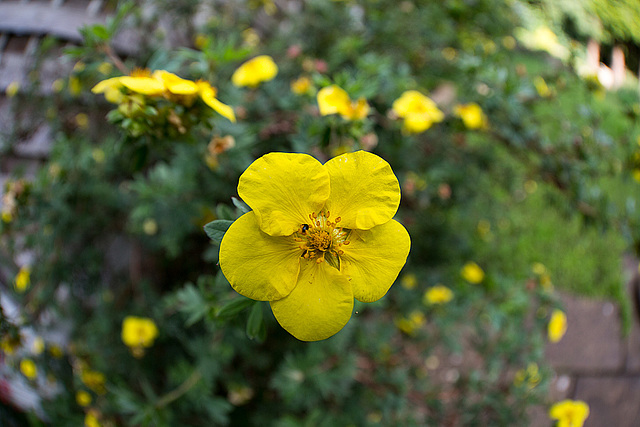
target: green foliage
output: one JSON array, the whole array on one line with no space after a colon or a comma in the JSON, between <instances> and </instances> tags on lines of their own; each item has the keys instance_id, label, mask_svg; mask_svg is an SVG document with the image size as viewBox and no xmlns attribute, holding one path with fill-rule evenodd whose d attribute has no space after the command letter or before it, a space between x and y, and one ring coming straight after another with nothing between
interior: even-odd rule
<instances>
[{"instance_id":1,"label":"green foliage","mask_svg":"<svg viewBox=\"0 0 640 427\"><path fill-rule=\"evenodd\" d=\"M556 287L621 299L622 291L617 261L626 244L615 233L625 231L629 247L640 248L633 171L637 167L638 101L634 93L609 94L550 57L513 46L512 33L521 24L513 2L500 0L392 1L313 1L273 12L269 2L213 2L208 20L191 19L201 2L158 1L147 11L126 3L108 25L84 28L85 45L69 50L69 57L81 62L61 91L44 98L29 90L16 97L15 110L29 106L1 143L3 153L13 153L19 135L38 117L46 117L55 137L53 150L36 175L6 186L2 209L12 216L0 222L0 261L9 272L17 273L16 255L29 254L30 286L24 293L8 289L27 320L14 326L2 315L2 343L19 343L10 364L28 355L61 386L56 393L41 393L43 412L54 425L78 425L91 413L104 425L274 425L278 426L391 425L525 425L531 404L549 404L545 391L552 373L542 362L549 313L559 305L545 278L531 271L531 263L544 262ZM384 299L370 304L356 302L353 318L340 333L322 342L302 343L283 331L266 305L235 294L217 265L219 244L231 223L251 209L237 197L238 177L255 158L272 151L307 152L322 162L345 151L372 150L390 162L404 192L397 217L413 238L408 263ZM200 102L167 96L151 98L119 89L140 107L134 114L89 91L98 82L144 66L215 84L219 101L234 106L238 122L233 124ZM435 99L446 116L421 134L406 134L391 107L405 90L417 90ZM332 83L344 88L352 99L366 98L372 112L356 122L318 114L315 92ZM279 67L278 77L255 88L232 87L231 75L243 61L259 54L271 54ZM128 348L121 339L123 320L130 315L152 319L160 332L148 348ZM120 61L111 46L115 35L131 26L142 28L141 50ZM468 129L455 113L457 104L478 103L488 119L488 128ZM171 49L159 36L158 15L171 11L174 35L197 45ZM46 339L45 353L34 354L21 343L20 332L27 324ZM428 302L424 293L438 283L449 287L455 297L445 305ZM486 278L474 286L460 276L461 267L472 259L483 268ZM310 90L296 95L290 82L308 76ZM77 390L89 391L93 401L84 408L75 401ZM29 424L38 425L40 413L32 412ZM86 114L90 126L82 126L77 114ZM104 381L86 379L99 371Z\"/></svg>"}]
</instances>

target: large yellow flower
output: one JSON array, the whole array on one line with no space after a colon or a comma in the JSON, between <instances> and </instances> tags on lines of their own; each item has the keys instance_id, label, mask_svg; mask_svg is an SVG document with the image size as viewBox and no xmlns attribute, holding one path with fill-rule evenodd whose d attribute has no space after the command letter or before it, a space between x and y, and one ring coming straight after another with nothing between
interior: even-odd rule
<instances>
[{"instance_id":1,"label":"large yellow flower","mask_svg":"<svg viewBox=\"0 0 640 427\"><path fill-rule=\"evenodd\" d=\"M363 151L336 156L323 165L307 154L271 153L258 159L248 167L239 179L238 194L253 210L236 220L225 234L220 246L220 267L236 292L254 300L269 301L275 317L283 328L301 341L324 340L340 331L351 317L355 297L361 302L373 302L384 296L396 278L409 253L411 239L404 227L393 219L400 203L400 189L398 181L388 163L376 155Z\"/></svg>"},{"instance_id":2,"label":"large yellow flower","mask_svg":"<svg viewBox=\"0 0 640 427\"><path fill-rule=\"evenodd\" d=\"M190 107L197 95L212 109L232 122L237 121L232 107L222 103L216 97L216 89L207 82L201 81L196 82L182 78L172 73L162 70L157 70L152 73L148 70L135 70L131 75L109 78L98 83L92 89L92 93L104 93L106 100L112 103L119 104L126 99L122 91L123 87L134 93L152 97L161 96L175 100Z\"/></svg>"},{"instance_id":3,"label":"large yellow flower","mask_svg":"<svg viewBox=\"0 0 640 427\"><path fill-rule=\"evenodd\" d=\"M403 93L400 98L396 99L392 105L392 109L397 116L404 119L404 129L410 133L419 133L425 131L431 127L433 123L441 122L444 118L444 113L439 109L434 101L417 91L410 90Z\"/></svg>"},{"instance_id":4,"label":"large yellow flower","mask_svg":"<svg viewBox=\"0 0 640 427\"><path fill-rule=\"evenodd\" d=\"M278 67L270 56L266 55L260 55L242 64L232 75L232 83L236 86L242 87L240 86L257 87L261 82L272 80L278 74Z\"/></svg>"},{"instance_id":5,"label":"large yellow flower","mask_svg":"<svg viewBox=\"0 0 640 427\"><path fill-rule=\"evenodd\" d=\"M585 402L577 400L567 400L569 399L553 404L549 411L549 416L553 419L558 420L557 427L582 427L589 414L589 407Z\"/></svg>"}]
</instances>

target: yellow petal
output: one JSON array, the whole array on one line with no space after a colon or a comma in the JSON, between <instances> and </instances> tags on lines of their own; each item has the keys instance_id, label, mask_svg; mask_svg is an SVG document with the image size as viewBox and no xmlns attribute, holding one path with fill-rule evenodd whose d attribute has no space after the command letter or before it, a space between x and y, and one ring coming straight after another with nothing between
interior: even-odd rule
<instances>
[{"instance_id":1,"label":"yellow petal","mask_svg":"<svg viewBox=\"0 0 640 427\"><path fill-rule=\"evenodd\" d=\"M110 89L119 88L122 86L121 79L123 77L114 77L99 82L90 90L96 94L103 93Z\"/></svg>"},{"instance_id":2,"label":"yellow petal","mask_svg":"<svg viewBox=\"0 0 640 427\"><path fill-rule=\"evenodd\" d=\"M405 228L395 220L391 220L386 223L375 227L369 230L354 230L348 238L349 245L343 246L344 253L341 257L341 271L350 278L355 298L363 302L371 302L376 301L384 296L394 282L405 263L409 252L411 243L409 235Z\"/></svg>"},{"instance_id":3,"label":"yellow petal","mask_svg":"<svg viewBox=\"0 0 640 427\"><path fill-rule=\"evenodd\" d=\"M280 299L288 295L295 286L298 275L301 251L292 237L272 237L260 231L254 212L248 212L235 221L224 235L220 248L220 266L223 273L236 291L242 295L255 300L268 301Z\"/></svg>"},{"instance_id":4,"label":"yellow petal","mask_svg":"<svg viewBox=\"0 0 640 427\"><path fill-rule=\"evenodd\" d=\"M388 163L377 155L364 151L358 151L353 153L347 153L329 160L325 165L331 179L331 195L326 207L331 213L332 217L341 217L342 221L340 225L346 228L366 230L389 221L395 214L398 208L400 200L400 187L397 179Z\"/></svg>"},{"instance_id":5,"label":"yellow petal","mask_svg":"<svg viewBox=\"0 0 640 427\"><path fill-rule=\"evenodd\" d=\"M342 116L345 118L352 120L361 120L367 117L370 111L370 107L365 98L360 98L355 102L351 102L350 110L348 116Z\"/></svg>"},{"instance_id":6,"label":"yellow petal","mask_svg":"<svg viewBox=\"0 0 640 427\"><path fill-rule=\"evenodd\" d=\"M153 73L152 77L162 82L168 91L174 94L181 95L192 95L198 93L198 87L196 83L192 81L180 78L180 77L172 73L162 70L158 70Z\"/></svg>"},{"instance_id":7,"label":"yellow petal","mask_svg":"<svg viewBox=\"0 0 640 427\"><path fill-rule=\"evenodd\" d=\"M317 100L321 116L339 113L348 116L351 111L351 101L346 91L336 85L331 85L320 90L317 95Z\"/></svg>"},{"instance_id":8,"label":"yellow petal","mask_svg":"<svg viewBox=\"0 0 640 427\"><path fill-rule=\"evenodd\" d=\"M431 127L433 123L433 121L429 115L423 113L421 114L407 114L404 120L404 128L407 132L412 133L419 133L425 131Z\"/></svg>"},{"instance_id":9,"label":"yellow petal","mask_svg":"<svg viewBox=\"0 0 640 427\"><path fill-rule=\"evenodd\" d=\"M270 56L266 55L261 55L250 60L242 64L232 75L232 83L236 86L245 86L254 87L258 85L259 83L273 79L278 74L278 67Z\"/></svg>"},{"instance_id":10,"label":"yellow petal","mask_svg":"<svg viewBox=\"0 0 640 427\"><path fill-rule=\"evenodd\" d=\"M162 81L152 77L140 76L133 77L131 76L120 77L120 83L132 91L138 93L145 95L159 95L165 92L165 86Z\"/></svg>"},{"instance_id":11,"label":"yellow petal","mask_svg":"<svg viewBox=\"0 0 640 427\"><path fill-rule=\"evenodd\" d=\"M336 269L328 265L324 262L319 264L312 260L302 260L297 286L287 297L270 303L274 316L281 326L296 338L303 341L315 341L328 338L340 331L351 317L354 302L352 290L347 278Z\"/></svg>"},{"instance_id":12,"label":"yellow petal","mask_svg":"<svg viewBox=\"0 0 640 427\"><path fill-rule=\"evenodd\" d=\"M205 91L200 93L201 99L211 108L218 113L232 122L236 122L235 114L233 108L221 102L213 95L214 91Z\"/></svg>"},{"instance_id":13,"label":"yellow petal","mask_svg":"<svg viewBox=\"0 0 640 427\"><path fill-rule=\"evenodd\" d=\"M272 236L287 236L298 230L301 225L309 222L309 216L312 212L319 213L329 196L330 190L329 175L324 167L310 155L290 153L270 153L259 158L250 165L240 177L238 187L238 194L255 212L261 230Z\"/></svg>"}]
</instances>

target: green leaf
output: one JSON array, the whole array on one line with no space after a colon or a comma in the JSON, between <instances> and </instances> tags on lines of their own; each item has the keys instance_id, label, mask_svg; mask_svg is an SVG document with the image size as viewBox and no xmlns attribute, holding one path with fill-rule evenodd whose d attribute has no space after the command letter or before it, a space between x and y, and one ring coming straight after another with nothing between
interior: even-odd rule
<instances>
[{"instance_id":1,"label":"green leaf","mask_svg":"<svg viewBox=\"0 0 640 427\"><path fill-rule=\"evenodd\" d=\"M249 338L253 340L254 339L259 342L263 342L266 337L266 330L263 313L263 307L261 303L254 304L247 320L246 333Z\"/></svg>"},{"instance_id":2,"label":"green leaf","mask_svg":"<svg viewBox=\"0 0 640 427\"><path fill-rule=\"evenodd\" d=\"M246 203L239 199L234 197L232 197L232 201L234 205L239 211L242 215L251 211L251 209Z\"/></svg>"},{"instance_id":3,"label":"green leaf","mask_svg":"<svg viewBox=\"0 0 640 427\"><path fill-rule=\"evenodd\" d=\"M249 306L255 303L255 301L247 298L241 297L243 298L236 298L232 300L227 303L218 311L217 316L219 318L231 318L235 316L243 310Z\"/></svg>"},{"instance_id":4,"label":"green leaf","mask_svg":"<svg viewBox=\"0 0 640 427\"><path fill-rule=\"evenodd\" d=\"M232 208L225 204L218 204L216 207L216 216L222 220L231 220L236 218L236 214Z\"/></svg>"},{"instance_id":5,"label":"green leaf","mask_svg":"<svg viewBox=\"0 0 640 427\"><path fill-rule=\"evenodd\" d=\"M177 299L180 304L179 310L188 316L184 326L188 327L191 326L197 322L209 312L210 306L200 292L194 285L189 283L183 289L179 290L176 294Z\"/></svg>"},{"instance_id":6,"label":"green leaf","mask_svg":"<svg viewBox=\"0 0 640 427\"><path fill-rule=\"evenodd\" d=\"M234 222L229 220L215 220L205 225L204 229L208 237L219 246L224 235L230 226Z\"/></svg>"},{"instance_id":7,"label":"green leaf","mask_svg":"<svg viewBox=\"0 0 640 427\"><path fill-rule=\"evenodd\" d=\"M95 24L97 25L90 26L90 31L92 35L103 41L105 41L109 40L110 36L110 34L106 28L107 27L101 26L103 25Z\"/></svg>"}]
</instances>

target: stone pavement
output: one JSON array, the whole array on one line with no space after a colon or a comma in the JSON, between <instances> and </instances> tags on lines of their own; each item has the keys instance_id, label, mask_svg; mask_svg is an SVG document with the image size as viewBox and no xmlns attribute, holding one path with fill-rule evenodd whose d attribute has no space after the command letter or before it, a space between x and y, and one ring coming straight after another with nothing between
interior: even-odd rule
<instances>
[{"instance_id":1,"label":"stone pavement","mask_svg":"<svg viewBox=\"0 0 640 427\"><path fill-rule=\"evenodd\" d=\"M590 408L590 414L583 427L640 427L640 321L634 305L632 316L632 326L628 336L623 336L619 308L611 302L567 295L563 295L562 298L567 316L568 331L560 342L553 344L548 344L545 353L546 359L556 371L556 376L551 384L550 397L551 401L574 399L586 401ZM547 408L537 408L534 412L531 426L549 427L553 422L547 417ZM637 262L633 260L626 260L626 271L637 271ZM636 275L629 283L628 290L629 298L634 298L634 280L640 280Z\"/></svg>"}]
</instances>

